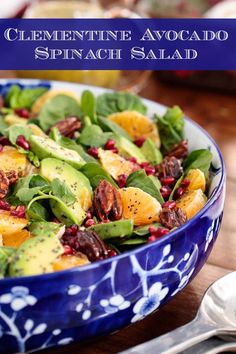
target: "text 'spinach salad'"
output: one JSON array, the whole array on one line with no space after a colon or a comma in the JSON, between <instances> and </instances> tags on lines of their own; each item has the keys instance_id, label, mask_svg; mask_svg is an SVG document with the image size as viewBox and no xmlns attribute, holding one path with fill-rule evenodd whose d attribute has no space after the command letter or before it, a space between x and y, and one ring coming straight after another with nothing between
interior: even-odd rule
<instances>
[{"instance_id":1,"label":"text 'spinach salad'","mask_svg":"<svg viewBox=\"0 0 236 354\"><path fill-rule=\"evenodd\" d=\"M205 205L207 198L204 193L207 187L212 153L205 149L188 152L188 143L183 136L184 119L181 109L177 106L170 109L161 117L156 115L152 122L146 115L146 108L139 97L128 93L105 93L95 98L90 91L84 91L80 99L72 92L54 90L50 91L41 87L23 89L14 84L2 99L0 115L0 243L0 277L9 277L30 275L62 270L115 256L119 253L136 246L152 242L166 235L189 220Z\"/></svg>"}]
</instances>

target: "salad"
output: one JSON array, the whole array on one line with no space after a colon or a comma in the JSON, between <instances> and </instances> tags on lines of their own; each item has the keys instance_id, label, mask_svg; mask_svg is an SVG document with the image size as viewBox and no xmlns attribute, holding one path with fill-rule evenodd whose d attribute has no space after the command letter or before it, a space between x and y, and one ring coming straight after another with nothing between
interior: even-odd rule
<instances>
[{"instance_id":1,"label":"salad","mask_svg":"<svg viewBox=\"0 0 236 354\"><path fill-rule=\"evenodd\" d=\"M184 138L184 125L183 112L176 106L167 110L163 116L147 117L147 107L138 96L125 92L110 92L101 94L95 98L92 92L85 90L79 98L74 92L59 90L49 90L46 86L24 87L18 85L11 85L3 97L0 97L0 277L11 277L38 274L67 269L115 256L121 252L162 238L191 219L205 204L207 200L206 192L209 181L209 172L212 156L211 152L205 149L188 152L188 142Z\"/></svg>"}]
</instances>

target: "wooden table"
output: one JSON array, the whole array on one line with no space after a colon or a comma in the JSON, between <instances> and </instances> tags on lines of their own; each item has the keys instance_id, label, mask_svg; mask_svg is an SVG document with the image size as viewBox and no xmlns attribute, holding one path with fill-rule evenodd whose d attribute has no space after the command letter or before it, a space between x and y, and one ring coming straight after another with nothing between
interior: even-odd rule
<instances>
[{"instance_id":1,"label":"wooden table","mask_svg":"<svg viewBox=\"0 0 236 354\"><path fill-rule=\"evenodd\" d=\"M199 123L213 136L218 143L223 153L225 160L228 174L227 181L227 193L224 218L222 227L217 241L213 251L210 256L207 263L189 286L188 286L169 303L163 308L140 322L118 332L118 333L101 338L85 345L73 344L66 347L55 348L46 350L40 353L49 354L110 354L118 352L153 338L184 324L193 319L203 294L207 287L216 279L231 271L236 269L236 123L236 101L235 96L226 95L218 93L175 87L171 85L165 85L159 82L156 76L153 75L141 93L142 96L164 104L170 106L177 104L183 109L186 114Z\"/></svg>"}]
</instances>

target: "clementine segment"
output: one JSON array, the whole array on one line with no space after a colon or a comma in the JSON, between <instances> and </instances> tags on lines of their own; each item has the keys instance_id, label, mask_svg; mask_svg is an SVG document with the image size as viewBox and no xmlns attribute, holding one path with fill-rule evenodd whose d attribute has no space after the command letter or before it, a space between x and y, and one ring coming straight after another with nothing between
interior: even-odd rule
<instances>
[{"instance_id":1,"label":"clementine segment","mask_svg":"<svg viewBox=\"0 0 236 354\"><path fill-rule=\"evenodd\" d=\"M22 243L31 237L31 233L29 231L25 230L21 230L21 231L13 233L8 233L4 235L3 236L3 245L9 247L14 247L18 248Z\"/></svg>"},{"instance_id":2,"label":"clementine segment","mask_svg":"<svg viewBox=\"0 0 236 354\"><path fill-rule=\"evenodd\" d=\"M122 201L123 209L123 213L122 217L125 219L132 219L135 225L146 225L154 222L159 221L159 214L161 210L161 204L157 200L147 193L138 188L132 187L127 187L129 188L119 189Z\"/></svg>"},{"instance_id":3,"label":"clementine segment","mask_svg":"<svg viewBox=\"0 0 236 354\"><path fill-rule=\"evenodd\" d=\"M0 167L4 172L8 172L13 170L18 172L18 174L23 175L25 175L25 170L26 172L27 167L31 165L29 161L27 160L26 155L19 152L16 148L9 146L4 146L3 150L0 153Z\"/></svg>"},{"instance_id":4,"label":"clementine segment","mask_svg":"<svg viewBox=\"0 0 236 354\"><path fill-rule=\"evenodd\" d=\"M206 203L207 199L201 189L196 189L198 190L190 190L181 197L176 203L177 206L185 211L187 216L187 219L191 219L195 214L201 210Z\"/></svg>"},{"instance_id":5,"label":"clementine segment","mask_svg":"<svg viewBox=\"0 0 236 354\"><path fill-rule=\"evenodd\" d=\"M109 119L121 127L134 139L142 137L147 138L151 138L157 147L160 147L160 139L158 129L155 123L154 123L147 117L138 112L134 111L122 111L124 112L115 113L108 116L108 120Z\"/></svg>"},{"instance_id":6,"label":"clementine segment","mask_svg":"<svg viewBox=\"0 0 236 354\"><path fill-rule=\"evenodd\" d=\"M197 169L190 169L186 177L190 182L189 186L188 187L189 190L193 190L200 189L204 192L206 188L206 181L204 173L201 170Z\"/></svg>"},{"instance_id":7,"label":"clementine segment","mask_svg":"<svg viewBox=\"0 0 236 354\"><path fill-rule=\"evenodd\" d=\"M88 259L85 254L79 253L76 255L67 255L61 256L56 259L53 264L53 268L55 272L56 271L64 270L79 266L85 265L90 263Z\"/></svg>"},{"instance_id":8,"label":"clementine segment","mask_svg":"<svg viewBox=\"0 0 236 354\"><path fill-rule=\"evenodd\" d=\"M27 226L28 222L28 220L24 218L19 218L15 216L12 216L10 211L8 211L0 210L0 234L4 235L14 233L20 232L21 230Z\"/></svg>"}]
</instances>

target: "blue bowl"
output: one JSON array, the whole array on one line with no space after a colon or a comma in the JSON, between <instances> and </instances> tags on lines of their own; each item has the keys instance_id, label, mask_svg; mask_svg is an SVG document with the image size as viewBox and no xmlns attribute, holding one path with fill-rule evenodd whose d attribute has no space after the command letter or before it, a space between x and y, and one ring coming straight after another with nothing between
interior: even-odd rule
<instances>
[{"instance_id":1,"label":"blue bowl","mask_svg":"<svg viewBox=\"0 0 236 354\"><path fill-rule=\"evenodd\" d=\"M190 150L200 148L209 148L213 154L213 159L211 171L211 183L209 191L210 198L202 210L186 224L156 242L143 246L113 258L65 271L41 275L0 280L0 354L16 353L58 345L65 345L73 341L80 341L115 331L129 324L140 320L167 302L180 291L195 277L206 261L211 251L219 231L222 218L225 195L225 169L222 156L216 144L208 134L194 122L186 118L185 125L185 135L189 140ZM20 80L16 82L26 86L45 85L55 88L65 90L69 89L79 94L88 87L74 84L58 82L42 82L31 80ZM150 116L155 112L163 114L165 107L153 102L144 100L147 105ZM4 93L15 80L0 80L0 94ZM101 88L89 87L96 94L103 92Z\"/></svg>"}]
</instances>

